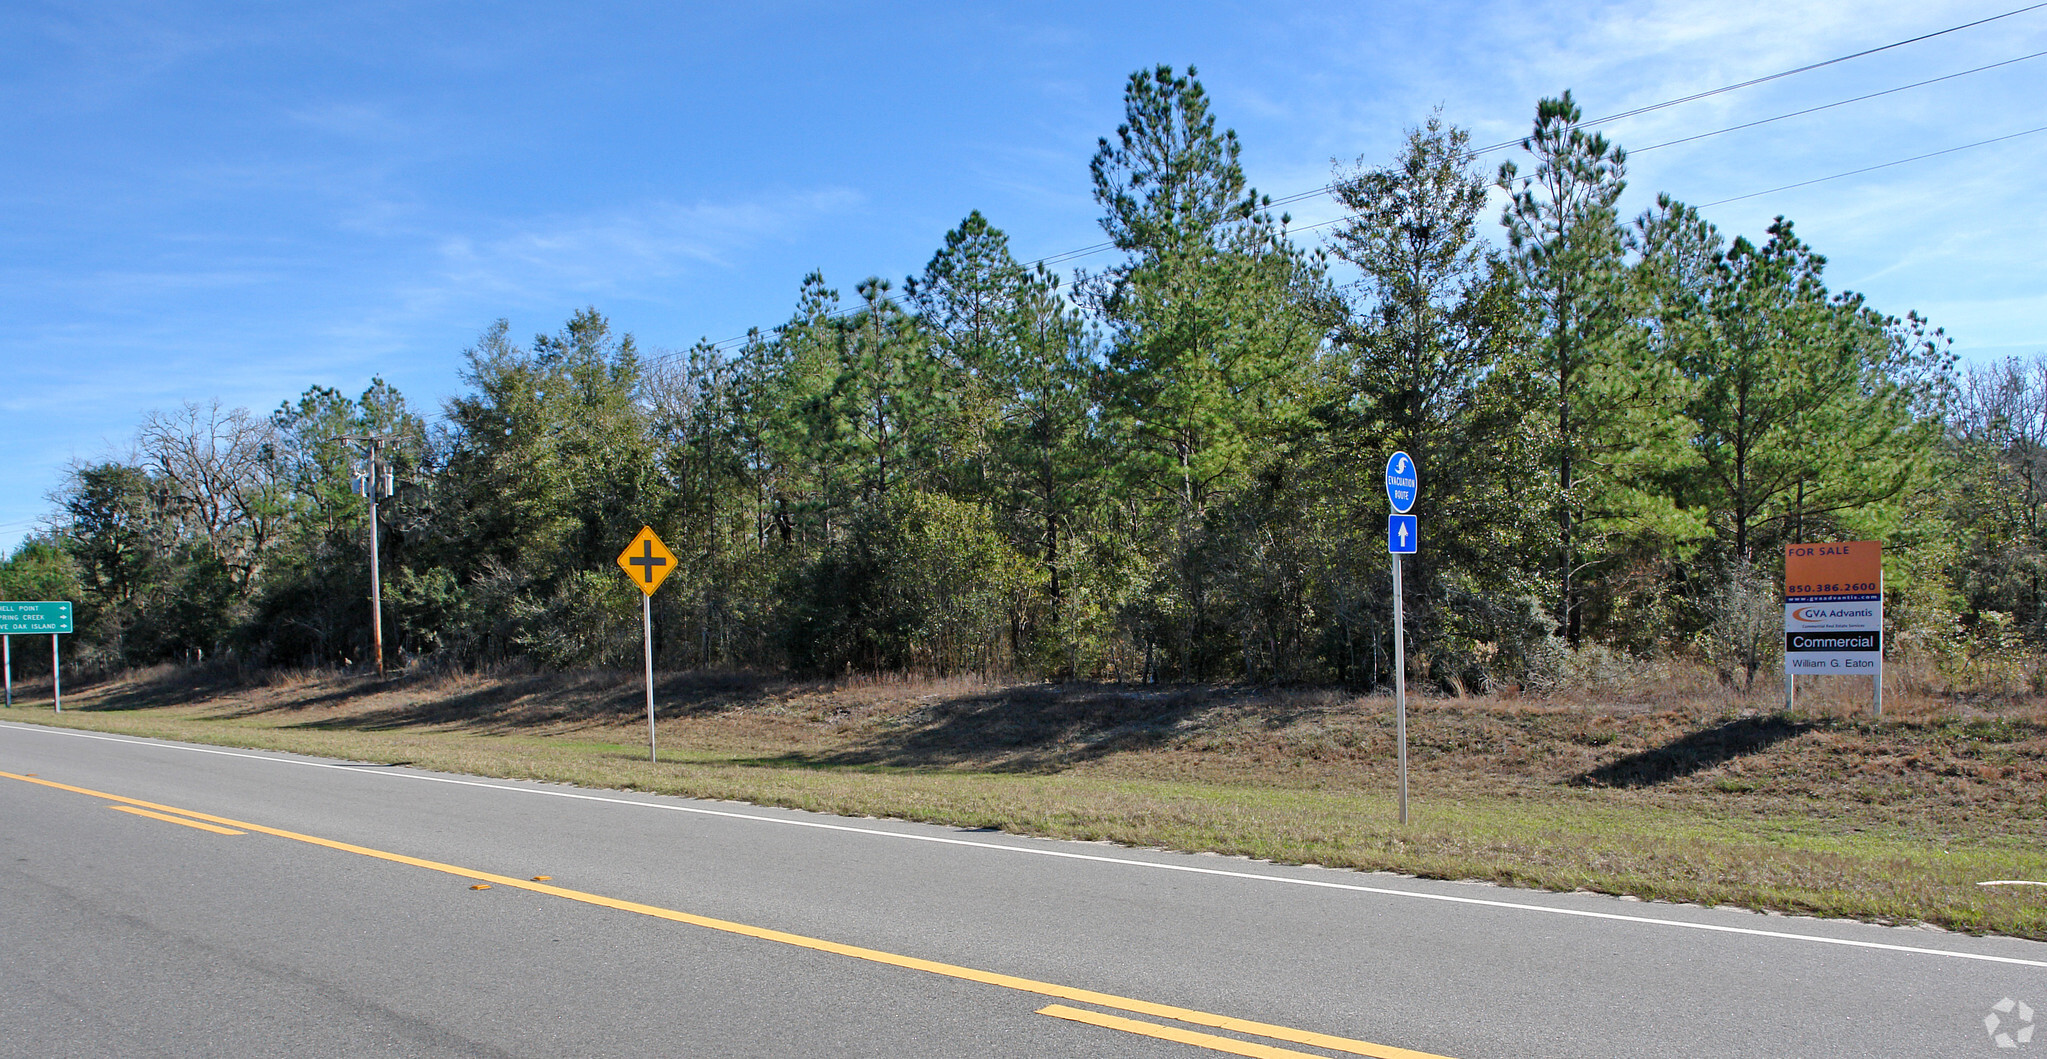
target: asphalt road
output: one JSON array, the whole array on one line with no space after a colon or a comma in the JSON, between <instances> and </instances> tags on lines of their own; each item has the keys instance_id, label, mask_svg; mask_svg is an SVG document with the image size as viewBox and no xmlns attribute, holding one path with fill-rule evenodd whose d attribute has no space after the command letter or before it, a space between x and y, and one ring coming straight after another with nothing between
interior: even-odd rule
<instances>
[{"instance_id":1,"label":"asphalt road","mask_svg":"<svg viewBox=\"0 0 2047 1059\"><path fill-rule=\"evenodd\" d=\"M2004 999L1998 1030L2015 1034L2027 1009L2047 1024L2047 944L1299 867L523 782L0 724L0 1056L973 1056L1436 1055L1463 1058L2047 1056L2047 1036L2001 1049L1984 1021Z\"/></svg>"}]
</instances>

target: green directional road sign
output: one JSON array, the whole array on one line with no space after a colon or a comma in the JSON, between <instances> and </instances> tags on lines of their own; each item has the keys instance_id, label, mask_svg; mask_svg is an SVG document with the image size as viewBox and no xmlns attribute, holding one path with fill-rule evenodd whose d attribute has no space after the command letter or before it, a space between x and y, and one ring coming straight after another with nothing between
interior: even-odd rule
<instances>
[{"instance_id":1,"label":"green directional road sign","mask_svg":"<svg viewBox=\"0 0 2047 1059\"><path fill-rule=\"evenodd\" d=\"M73 604L68 601L0 601L0 634L68 634L73 632Z\"/></svg>"}]
</instances>

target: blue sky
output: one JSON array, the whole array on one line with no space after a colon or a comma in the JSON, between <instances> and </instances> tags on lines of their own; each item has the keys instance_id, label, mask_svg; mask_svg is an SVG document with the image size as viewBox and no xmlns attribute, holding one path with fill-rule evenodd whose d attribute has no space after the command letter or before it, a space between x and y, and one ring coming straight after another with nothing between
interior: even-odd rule
<instances>
[{"instance_id":1,"label":"blue sky","mask_svg":"<svg viewBox=\"0 0 2047 1059\"><path fill-rule=\"evenodd\" d=\"M1160 62L1197 65L1222 123L1239 131L1253 182L1276 197L1326 184L1333 161L1382 163L1435 104L1486 144L1523 135L1538 97L1570 88L1592 116L1614 113L2012 10L2024 0L1895 4L1720 0L1613 3L1168 3L613 5L38 3L0 3L0 196L0 351L7 444L0 454L0 547L32 532L71 462L120 456L145 412L213 399L263 412L319 383L357 394L379 373L429 410L460 389L461 352L499 316L520 336L556 329L575 309L592 304L653 350L728 338L786 317L803 274L817 268L849 298L860 278L914 273L961 216L980 208L1027 259L1100 241L1086 170L1098 136L1113 135L1128 74ZM1703 204L2047 124L2047 57L1722 136L1645 152L1653 144L2047 50L2047 7L1954 34L1611 125L1607 133L1632 151L1627 213L1646 208L1660 190ZM1725 232L1757 235L1780 212L1830 261L1829 278L1891 313L1926 312L1971 360L2047 351L2047 215L2041 208L2047 133L1706 210ZM1324 198L1291 207L1298 227L1336 215Z\"/></svg>"}]
</instances>

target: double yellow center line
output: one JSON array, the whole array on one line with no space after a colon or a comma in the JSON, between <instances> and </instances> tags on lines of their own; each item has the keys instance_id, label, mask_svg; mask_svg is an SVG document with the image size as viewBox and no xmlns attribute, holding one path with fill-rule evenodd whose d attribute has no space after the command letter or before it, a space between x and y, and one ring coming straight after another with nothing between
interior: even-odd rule
<instances>
[{"instance_id":1,"label":"double yellow center line","mask_svg":"<svg viewBox=\"0 0 2047 1059\"><path fill-rule=\"evenodd\" d=\"M1162 1004L907 956L573 890L544 882L500 875L102 792L32 776L0 771L2 777L113 802L122 811L227 835L252 832L438 872L478 882L524 890L597 906L881 964L1139 1015L1376 1059L1447 1059L1439 1055ZM1054 1003L1038 1010L1040 1014L1257 1059L1313 1058L1312 1054Z\"/></svg>"},{"instance_id":2,"label":"double yellow center line","mask_svg":"<svg viewBox=\"0 0 2047 1059\"><path fill-rule=\"evenodd\" d=\"M246 832L212 824L128 805L115 804L107 808L135 815L181 825L222 835L240 835Z\"/></svg>"}]
</instances>

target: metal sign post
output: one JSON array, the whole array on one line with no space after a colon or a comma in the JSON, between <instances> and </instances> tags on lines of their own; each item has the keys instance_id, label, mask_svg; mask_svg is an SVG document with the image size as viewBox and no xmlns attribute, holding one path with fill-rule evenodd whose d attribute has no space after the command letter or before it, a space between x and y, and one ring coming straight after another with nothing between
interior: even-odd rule
<instances>
[{"instance_id":1,"label":"metal sign post","mask_svg":"<svg viewBox=\"0 0 2047 1059\"><path fill-rule=\"evenodd\" d=\"M651 597L677 565L677 558L650 527L644 526L615 561L636 587L643 591L643 630L647 712L650 762L657 761L651 629Z\"/></svg>"},{"instance_id":2,"label":"metal sign post","mask_svg":"<svg viewBox=\"0 0 2047 1059\"><path fill-rule=\"evenodd\" d=\"M651 644L651 595L643 595L643 634L646 702L649 737L650 763L657 760L653 679L653 656Z\"/></svg>"},{"instance_id":3,"label":"metal sign post","mask_svg":"<svg viewBox=\"0 0 2047 1059\"><path fill-rule=\"evenodd\" d=\"M1385 481L1389 502L1393 510L1388 519L1388 548L1391 560L1394 630L1396 733L1398 760L1398 821L1404 826L1408 821L1408 778L1404 644L1404 597L1402 555L1415 553L1418 547L1418 516L1410 514L1418 493L1418 474L1411 459L1403 452L1396 452L1388 459Z\"/></svg>"},{"instance_id":4,"label":"metal sign post","mask_svg":"<svg viewBox=\"0 0 2047 1059\"><path fill-rule=\"evenodd\" d=\"M52 685L54 710L61 712L61 664L59 635L73 633L73 604L69 601L0 601L0 639L5 641L0 650L4 655L6 698L7 705L12 706L11 655L11 634L49 634L52 638Z\"/></svg>"},{"instance_id":5,"label":"metal sign post","mask_svg":"<svg viewBox=\"0 0 2047 1059\"><path fill-rule=\"evenodd\" d=\"M1404 825L1408 820L1408 770L1406 724L1404 645L1404 596L1402 580L1402 561L1399 553L1391 555L1394 626L1394 649L1396 693L1396 738L1398 746L1398 822Z\"/></svg>"}]
</instances>

